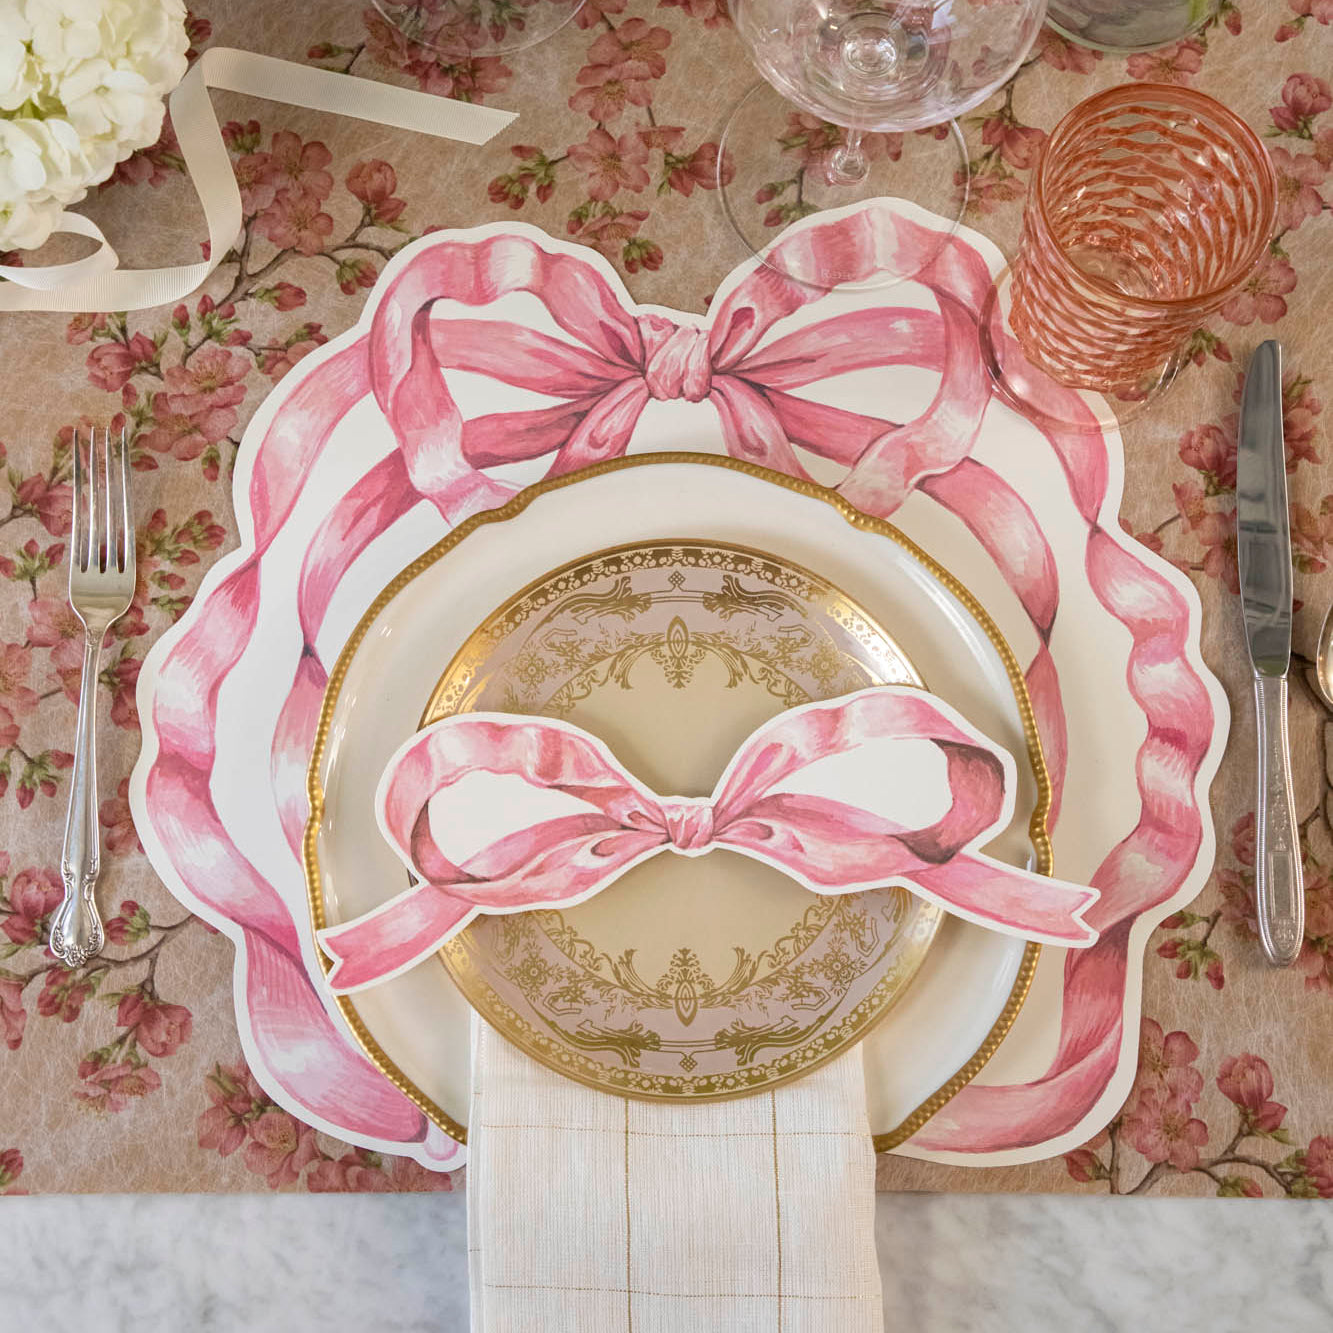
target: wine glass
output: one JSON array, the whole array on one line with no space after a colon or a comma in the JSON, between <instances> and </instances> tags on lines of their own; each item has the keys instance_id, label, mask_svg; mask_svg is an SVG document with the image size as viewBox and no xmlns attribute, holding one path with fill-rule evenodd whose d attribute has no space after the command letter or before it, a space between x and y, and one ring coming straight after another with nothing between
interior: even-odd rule
<instances>
[{"instance_id":1,"label":"wine glass","mask_svg":"<svg viewBox=\"0 0 1333 1333\"><path fill-rule=\"evenodd\" d=\"M823 209L840 207L885 194L918 202L956 225L966 204L967 152L955 119L978 105L1011 77L1036 39L1046 11L1046 0L733 0L732 15L737 30L770 88L760 85L745 95L723 131L718 181L726 213L748 247L758 255L774 240L778 227ZM911 274L885 272L880 282L897 281ZM765 262L780 268L781 260L765 257Z\"/></svg>"},{"instance_id":2,"label":"wine glass","mask_svg":"<svg viewBox=\"0 0 1333 1333\"><path fill-rule=\"evenodd\" d=\"M427 48L452 61L478 56L494 56L516 52L548 38L572 19L585 0L372 0L375 9L410 42Z\"/></svg>"}]
</instances>

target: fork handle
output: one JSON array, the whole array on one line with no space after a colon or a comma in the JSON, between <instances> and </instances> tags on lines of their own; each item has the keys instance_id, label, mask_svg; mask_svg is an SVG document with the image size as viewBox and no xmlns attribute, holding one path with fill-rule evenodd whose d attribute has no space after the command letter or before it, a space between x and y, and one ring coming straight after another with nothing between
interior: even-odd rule
<instances>
[{"instance_id":1,"label":"fork handle","mask_svg":"<svg viewBox=\"0 0 1333 1333\"><path fill-rule=\"evenodd\" d=\"M50 948L68 968L77 968L100 952L104 944L104 931L94 898L100 871L100 844L96 752L96 705L102 643L108 626L105 621L87 621L76 731L75 752L61 865L64 899L50 926Z\"/></svg>"}]
</instances>

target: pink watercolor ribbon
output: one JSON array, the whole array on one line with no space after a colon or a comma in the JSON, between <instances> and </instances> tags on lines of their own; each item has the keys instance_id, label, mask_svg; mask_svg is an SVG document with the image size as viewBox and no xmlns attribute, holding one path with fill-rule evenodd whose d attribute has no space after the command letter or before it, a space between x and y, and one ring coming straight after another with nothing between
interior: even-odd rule
<instances>
[{"instance_id":1,"label":"pink watercolor ribbon","mask_svg":"<svg viewBox=\"0 0 1333 1333\"><path fill-rule=\"evenodd\" d=\"M791 710L763 725L742 744L708 798L659 796L632 777L601 741L565 721L488 713L448 717L417 734L389 761L377 792L380 830L418 882L388 902L350 922L320 931L319 944L336 962L328 981L335 993L354 991L400 974L434 951L481 913L507 913L551 903L573 904L601 892L632 867L665 850L691 857L723 847L776 867L816 894L850 893L896 883L986 928L1064 946L1087 947L1097 936L1081 917L1098 891L1011 867L976 850L1010 822L1016 768L1011 757L941 702L911 687L884 686ZM949 808L929 827L907 828L865 795L889 796L874 779L892 759L893 742L932 741L944 755ZM574 812L525 823L521 801L498 799L494 785L463 785L478 774L519 778L530 787L574 797ZM431 825L440 820L453 829L495 829L496 836L458 862L445 853ZM800 790L813 765L821 765L815 792Z\"/></svg>"}]
</instances>

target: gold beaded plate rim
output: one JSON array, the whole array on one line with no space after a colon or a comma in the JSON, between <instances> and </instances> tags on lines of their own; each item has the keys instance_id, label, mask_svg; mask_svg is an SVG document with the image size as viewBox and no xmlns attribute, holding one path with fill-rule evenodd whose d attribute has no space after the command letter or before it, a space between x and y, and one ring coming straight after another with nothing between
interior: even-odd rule
<instances>
[{"instance_id":1,"label":"gold beaded plate rim","mask_svg":"<svg viewBox=\"0 0 1333 1333\"><path fill-rule=\"evenodd\" d=\"M547 1068L597 1090L645 1101L692 1104L730 1100L772 1089L814 1071L865 1037L904 996L923 963L944 915L942 908L916 900L929 922L871 987L829 1030L769 1059L736 1070L701 1076L690 1091L650 1090L647 1084L663 1078L594 1062L567 1044L546 1037L491 986L466 945L467 930L445 944L437 953L454 982L475 1010L510 1042ZM789 559L741 543L690 537L626 542L576 557L538 576L487 614L453 655L438 680L417 723L422 728L453 711L444 704L453 683L486 658L482 646L491 639L491 627L542 588L566 574L615 557L646 552L699 550L740 556L809 581L836 599L836 608L872 633L880 651L911 678L906 683L922 689L928 688L909 656L867 609L830 580ZM894 892L909 895L908 889L896 887Z\"/></svg>"},{"instance_id":2,"label":"gold beaded plate rim","mask_svg":"<svg viewBox=\"0 0 1333 1333\"><path fill-rule=\"evenodd\" d=\"M374 599L343 646L326 685L307 770L308 815L303 840L303 867L312 929L317 932L327 925L318 854L318 839L325 811L321 771L333 716L351 662L374 622L401 590L480 527L508 521L525 511L536 499L593 478L633 468L685 464L732 470L829 505L853 528L888 538L909 554L964 606L991 642L1004 666L1018 710L1038 794L1028 826L1037 873L1053 874L1054 859L1047 825L1052 797L1049 775L1020 663L993 619L968 588L895 525L862 512L829 488L729 456L687 451L662 451L610 458L575 472L544 478L514 495L505 505L470 516L400 571ZM980 1072L1008 1035L1030 991L1041 945L1028 941L1006 1003L973 1056L894 1128L872 1136L876 1152L884 1152L905 1142ZM446 1134L465 1145L468 1130L419 1089L381 1047L361 1018L350 995L331 997L364 1053L386 1078ZM316 953L325 975L332 969L333 961L317 948Z\"/></svg>"}]
</instances>

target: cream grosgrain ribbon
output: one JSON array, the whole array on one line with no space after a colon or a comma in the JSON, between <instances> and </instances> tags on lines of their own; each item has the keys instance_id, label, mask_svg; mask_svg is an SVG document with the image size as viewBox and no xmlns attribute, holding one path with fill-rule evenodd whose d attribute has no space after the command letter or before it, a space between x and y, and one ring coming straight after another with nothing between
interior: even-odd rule
<instances>
[{"instance_id":1,"label":"cream grosgrain ribbon","mask_svg":"<svg viewBox=\"0 0 1333 1333\"><path fill-rule=\"evenodd\" d=\"M90 237L100 244L95 252L71 263L31 268L0 265L0 310L127 311L174 303L196 290L221 262L243 225L241 195L208 93L211 87L476 145L484 144L516 118L516 113L465 103L231 48L211 48L202 54L169 97L168 107L184 161L204 210L209 237L209 258L199 263L140 270L119 270L118 256L94 222L66 210L56 230Z\"/></svg>"},{"instance_id":2,"label":"cream grosgrain ribbon","mask_svg":"<svg viewBox=\"0 0 1333 1333\"><path fill-rule=\"evenodd\" d=\"M376 793L379 829L417 882L369 914L319 932L320 947L336 961L327 979L335 993L350 992L395 977L429 955L481 913L502 914L553 903L572 905L605 889L630 868L663 851L694 857L722 847L770 864L819 895L850 893L896 883L986 928L1069 947L1087 947L1097 935L1082 919L1097 890L1013 868L976 850L1010 822L1017 770L1012 758L942 701L912 687L884 686L792 709L760 727L741 745L708 798L659 796L631 776L601 741L565 721L491 713L449 716L412 737L389 761ZM901 770L908 741L927 742L938 749L944 764L916 761L911 776L915 796L942 772L944 814L927 826L913 829L894 819L894 764Z\"/></svg>"}]
</instances>

